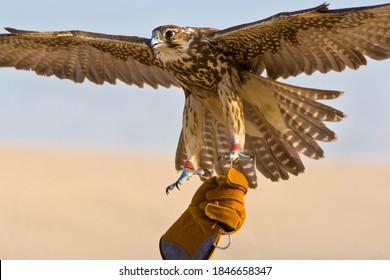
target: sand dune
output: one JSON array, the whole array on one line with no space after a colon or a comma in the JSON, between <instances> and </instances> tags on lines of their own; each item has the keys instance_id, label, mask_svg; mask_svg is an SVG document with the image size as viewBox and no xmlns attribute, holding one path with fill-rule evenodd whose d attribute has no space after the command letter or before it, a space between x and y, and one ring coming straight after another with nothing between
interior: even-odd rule
<instances>
[{"instance_id":1,"label":"sand dune","mask_svg":"<svg viewBox=\"0 0 390 280\"><path fill-rule=\"evenodd\" d=\"M166 196L164 190L167 184L176 178L177 174L173 169L173 157L142 157L103 153L58 151L2 148L0 152L0 259L160 259L158 248L158 239L187 206L199 182L196 178L181 190ZM251 191L246 195L247 219L242 230L233 236L233 244L227 251L216 251L214 259L390 259L390 186L388 179L390 164L344 163L326 160L319 162L309 162L306 174L278 184L261 179L259 188Z\"/></svg>"}]
</instances>

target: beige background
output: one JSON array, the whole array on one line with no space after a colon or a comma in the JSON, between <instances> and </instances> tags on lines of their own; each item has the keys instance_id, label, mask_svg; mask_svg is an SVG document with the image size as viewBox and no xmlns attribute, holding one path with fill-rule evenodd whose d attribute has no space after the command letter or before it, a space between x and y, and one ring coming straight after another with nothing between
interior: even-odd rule
<instances>
[{"instance_id":1,"label":"beige background","mask_svg":"<svg viewBox=\"0 0 390 280\"><path fill-rule=\"evenodd\" d=\"M166 197L164 189L179 176L173 169L173 156L139 156L124 154L28 149L2 147L0 151L0 259L159 259L158 242L160 237L184 210L200 182L198 178L194 179L180 191L175 191ZM276 184L260 178L260 188L250 191L246 197L247 219L242 230L233 236L233 244L227 251L216 251L214 259L390 259L390 185L388 179L390 164L373 163L354 160L341 162L327 159L318 162L308 161L306 173L288 181Z\"/></svg>"}]
</instances>

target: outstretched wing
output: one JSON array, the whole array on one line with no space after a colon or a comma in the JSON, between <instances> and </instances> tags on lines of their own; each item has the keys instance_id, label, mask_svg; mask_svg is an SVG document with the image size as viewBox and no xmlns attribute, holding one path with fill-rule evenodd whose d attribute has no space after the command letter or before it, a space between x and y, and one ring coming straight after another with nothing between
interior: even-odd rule
<instances>
[{"instance_id":1,"label":"outstretched wing","mask_svg":"<svg viewBox=\"0 0 390 280\"><path fill-rule=\"evenodd\" d=\"M342 72L347 67L355 69L367 63L365 56L379 61L390 57L390 4L368 7L353 8L337 10L329 10L326 4L312 9L289 13L282 13L261 21L237 26L227 29L215 32L210 35L223 50L232 54L238 63L250 70L259 74L266 70L269 77L275 79L281 77L285 78L303 73L310 75L316 71L325 73L331 70Z\"/></svg>"},{"instance_id":2,"label":"outstretched wing","mask_svg":"<svg viewBox=\"0 0 390 280\"><path fill-rule=\"evenodd\" d=\"M15 67L16 69L33 70L39 75L50 76L54 75L61 79L68 79L80 83L87 79L97 84L102 84L106 81L114 85L118 79L129 85L135 84L141 88L145 83L155 88L160 85L166 87L179 85L175 78L162 68L160 64L154 57L148 44L149 39L132 36L118 36L87 32L79 31L39 32L22 31L9 28L5 28L11 34L0 34L0 67Z\"/></svg>"}]
</instances>

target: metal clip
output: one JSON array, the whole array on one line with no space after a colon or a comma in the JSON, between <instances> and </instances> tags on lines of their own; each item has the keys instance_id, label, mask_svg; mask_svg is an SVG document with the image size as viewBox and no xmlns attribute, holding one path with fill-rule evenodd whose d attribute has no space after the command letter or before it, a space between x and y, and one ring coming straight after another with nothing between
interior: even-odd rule
<instances>
[{"instance_id":1,"label":"metal clip","mask_svg":"<svg viewBox=\"0 0 390 280\"><path fill-rule=\"evenodd\" d=\"M222 229L220 229L220 231L222 234L223 235L227 235L228 237L228 241L227 245L222 247L223 246L218 246L217 243L214 243L214 247L218 249L225 250L229 248L232 242L232 238L231 234L230 234Z\"/></svg>"}]
</instances>

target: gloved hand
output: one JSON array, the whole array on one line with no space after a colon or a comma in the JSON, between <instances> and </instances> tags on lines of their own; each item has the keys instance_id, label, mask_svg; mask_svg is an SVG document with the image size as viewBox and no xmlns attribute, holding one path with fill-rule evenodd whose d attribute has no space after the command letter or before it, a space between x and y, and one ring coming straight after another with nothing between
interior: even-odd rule
<instances>
[{"instance_id":1,"label":"gloved hand","mask_svg":"<svg viewBox=\"0 0 390 280\"><path fill-rule=\"evenodd\" d=\"M210 259L222 234L232 234L236 232L241 228L246 217L244 203L244 197L248 189L248 183L245 176L232 167L225 176L215 176L206 181L202 184L194 195L190 205L177 221L170 227L160 240L160 252L163 259Z\"/></svg>"}]
</instances>

